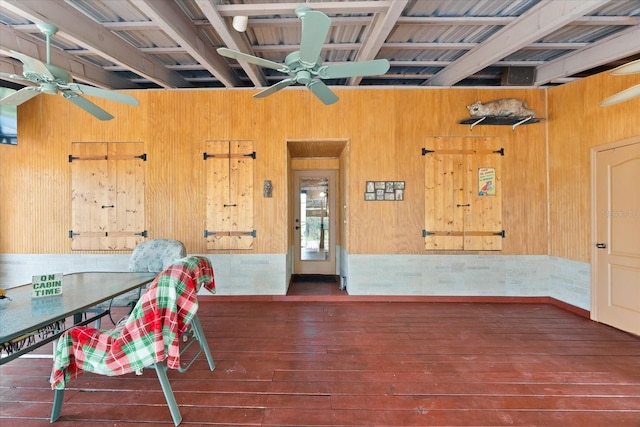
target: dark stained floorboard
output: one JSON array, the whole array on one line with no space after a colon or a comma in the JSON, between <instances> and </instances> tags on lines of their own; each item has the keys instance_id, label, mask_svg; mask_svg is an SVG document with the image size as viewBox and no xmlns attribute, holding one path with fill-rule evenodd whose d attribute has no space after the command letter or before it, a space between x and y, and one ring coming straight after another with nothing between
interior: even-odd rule
<instances>
[{"instance_id":1,"label":"dark stained floorboard","mask_svg":"<svg viewBox=\"0 0 640 427\"><path fill-rule=\"evenodd\" d=\"M568 426L640 427L640 339L549 304L397 302L324 301L243 301L212 297L202 298L199 315L216 361L216 371L210 372L204 359L197 361L187 373L168 372L186 425L221 426ZM145 370L142 376L104 377L86 373L68 384L61 419L53 426L138 426L173 425L154 370ZM47 426L53 395L47 382L51 367L51 345L43 347L31 358L20 358L0 367L0 425ZM305 296L305 288L291 289L296 297ZM344 297L335 282L318 284L332 287ZM309 295L321 294L320 289L311 289Z\"/></svg>"}]
</instances>

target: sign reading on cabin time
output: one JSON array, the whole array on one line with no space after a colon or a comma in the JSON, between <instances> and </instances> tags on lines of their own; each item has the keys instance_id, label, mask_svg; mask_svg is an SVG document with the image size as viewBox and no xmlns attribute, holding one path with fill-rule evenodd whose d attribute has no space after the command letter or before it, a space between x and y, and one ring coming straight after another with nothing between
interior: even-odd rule
<instances>
[{"instance_id":1,"label":"sign reading on cabin time","mask_svg":"<svg viewBox=\"0 0 640 427\"><path fill-rule=\"evenodd\" d=\"M32 276L32 298L36 298L50 296L61 295L62 291L63 273L56 273L54 274L49 274Z\"/></svg>"}]
</instances>

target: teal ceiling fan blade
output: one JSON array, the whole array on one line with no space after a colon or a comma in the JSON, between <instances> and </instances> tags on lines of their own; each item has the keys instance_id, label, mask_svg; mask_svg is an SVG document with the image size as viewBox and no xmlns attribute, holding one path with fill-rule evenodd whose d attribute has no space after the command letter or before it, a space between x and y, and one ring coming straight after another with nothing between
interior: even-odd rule
<instances>
[{"instance_id":1,"label":"teal ceiling fan blade","mask_svg":"<svg viewBox=\"0 0 640 427\"><path fill-rule=\"evenodd\" d=\"M606 106L615 104L635 98L640 96L640 84L631 87L615 94L607 98L600 103L599 106Z\"/></svg>"},{"instance_id":2,"label":"teal ceiling fan blade","mask_svg":"<svg viewBox=\"0 0 640 427\"><path fill-rule=\"evenodd\" d=\"M71 83L65 86L76 93L85 94L91 96L99 97L113 101L127 104L135 106L138 106L139 104L138 100L133 96L112 91L102 89L87 85L76 83Z\"/></svg>"},{"instance_id":3,"label":"teal ceiling fan blade","mask_svg":"<svg viewBox=\"0 0 640 427\"><path fill-rule=\"evenodd\" d=\"M276 92L288 86L293 85L297 81L293 78L287 78L253 95L254 98L263 98Z\"/></svg>"},{"instance_id":4,"label":"teal ceiling fan blade","mask_svg":"<svg viewBox=\"0 0 640 427\"><path fill-rule=\"evenodd\" d=\"M5 97L0 100L0 105L8 105L15 106L19 105L40 94L41 92L40 87L27 86Z\"/></svg>"},{"instance_id":5,"label":"teal ceiling fan blade","mask_svg":"<svg viewBox=\"0 0 640 427\"><path fill-rule=\"evenodd\" d=\"M218 48L217 51L220 55L237 60L241 60L257 65L268 68L273 69L284 72L288 72L288 68L286 65L277 63L272 61L257 57L234 50L226 48Z\"/></svg>"},{"instance_id":6,"label":"teal ceiling fan blade","mask_svg":"<svg viewBox=\"0 0 640 427\"><path fill-rule=\"evenodd\" d=\"M10 80L25 81L30 81L21 75L12 74L10 73L0 72L0 78L4 77Z\"/></svg>"},{"instance_id":7,"label":"teal ceiling fan blade","mask_svg":"<svg viewBox=\"0 0 640 427\"><path fill-rule=\"evenodd\" d=\"M43 62L37 59L21 53L11 50L10 52L11 56L21 61L24 65L24 75L30 80L28 76L29 73L34 73L44 77L50 81L55 80L55 77Z\"/></svg>"},{"instance_id":8,"label":"teal ceiling fan blade","mask_svg":"<svg viewBox=\"0 0 640 427\"><path fill-rule=\"evenodd\" d=\"M74 92L70 91L63 91L62 96L87 112L100 120L110 120L114 118L111 114L107 112L92 102Z\"/></svg>"},{"instance_id":9,"label":"teal ceiling fan blade","mask_svg":"<svg viewBox=\"0 0 640 427\"><path fill-rule=\"evenodd\" d=\"M390 66L389 62L385 59L368 61L342 63L323 66L318 70L318 75L322 78L341 78L361 76L381 75L386 73L389 70Z\"/></svg>"},{"instance_id":10,"label":"teal ceiling fan blade","mask_svg":"<svg viewBox=\"0 0 640 427\"><path fill-rule=\"evenodd\" d=\"M611 73L613 75L625 75L629 74L640 73L640 60L636 60L624 65L618 67L612 70Z\"/></svg>"},{"instance_id":11,"label":"teal ceiling fan blade","mask_svg":"<svg viewBox=\"0 0 640 427\"><path fill-rule=\"evenodd\" d=\"M329 105L333 104L339 100L339 99L335 94L325 83L318 79L312 79L307 85L307 86L315 96L319 98L325 105Z\"/></svg>"},{"instance_id":12,"label":"teal ceiling fan blade","mask_svg":"<svg viewBox=\"0 0 640 427\"><path fill-rule=\"evenodd\" d=\"M321 12L311 10L303 6L296 9L296 13L300 18L302 22L302 35L300 45L300 60L302 64L308 67L312 67L317 63L323 46L331 25L331 21L328 16Z\"/></svg>"}]
</instances>

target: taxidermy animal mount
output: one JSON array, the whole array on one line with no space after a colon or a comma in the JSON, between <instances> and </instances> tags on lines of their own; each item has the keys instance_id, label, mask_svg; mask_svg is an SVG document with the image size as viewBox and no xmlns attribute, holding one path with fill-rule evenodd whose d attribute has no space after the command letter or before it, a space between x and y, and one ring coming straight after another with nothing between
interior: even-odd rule
<instances>
[{"instance_id":1,"label":"taxidermy animal mount","mask_svg":"<svg viewBox=\"0 0 640 427\"><path fill-rule=\"evenodd\" d=\"M509 117L535 117L535 111L528 108L527 104L524 100L513 98L507 98L491 101L483 104L480 100L466 107L472 117L484 117L488 116Z\"/></svg>"}]
</instances>

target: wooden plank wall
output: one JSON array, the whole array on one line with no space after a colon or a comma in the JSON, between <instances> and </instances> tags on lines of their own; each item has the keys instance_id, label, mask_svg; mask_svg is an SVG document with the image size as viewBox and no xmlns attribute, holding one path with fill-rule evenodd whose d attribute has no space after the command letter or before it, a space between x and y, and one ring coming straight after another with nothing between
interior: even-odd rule
<instances>
[{"instance_id":1,"label":"wooden plank wall","mask_svg":"<svg viewBox=\"0 0 640 427\"><path fill-rule=\"evenodd\" d=\"M524 97L542 118L546 116L546 90L534 89L336 88L341 101L331 106L323 106L304 88L292 87L266 99L256 100L251 97L253 90L155 90L129 92L139 98L141 107L134 107L103 101L98 103L117 117L111 122L99 122L60 97L41 95L19 108L19 143L18 147L0 146L0 253L71 253L67 231L70 225L70 172L67 158L72 141L144 141L148 153L145 208L146 222L151 238L176 238L182 240L190 253L206 253L206 242L202 235L206 217L204 167L202 157L205 140L238 139L254 141L257 154L254 179L258 186L267 179L273 182L273 198L263 198L261 190L255 192L256 229L258 234L253 253L286 253L289 244L288 157L286 141L317 139L343 140L349 142L339 157L341 205L347 223L339 230L341 243L352 254L425 254L421 232L424 225L424 160L420 152L428 136L488 135L500 138L505 149L503 164L503 224L507 237L504 242L502 254L547 254L547 227L546 123L522 126L513 131L511 127L477 126L472 130L457 121L468 117L466 106L479 99L483 101L504 97ZM367 180L406 181L405 200L401 202L365 202L363 194Z\"/></svg>"},{"instance_id":2,"label":"wooden plank wall","mask_svg":"<svg viewBox=\"0 0 640 427\"><path fill-rule=\"evenodd\" d=\"M618 91L640 83L640 75L620 76L611 76L606 72L578 81L548 90L548 103L551 114L548 124L549 142L549 169L550 255L589 263L593 246L591 235L590 152L592 147L626 139L640 135L640 98L606 107L598 107L599 102Z\"/></svg>"}]
</instances>

